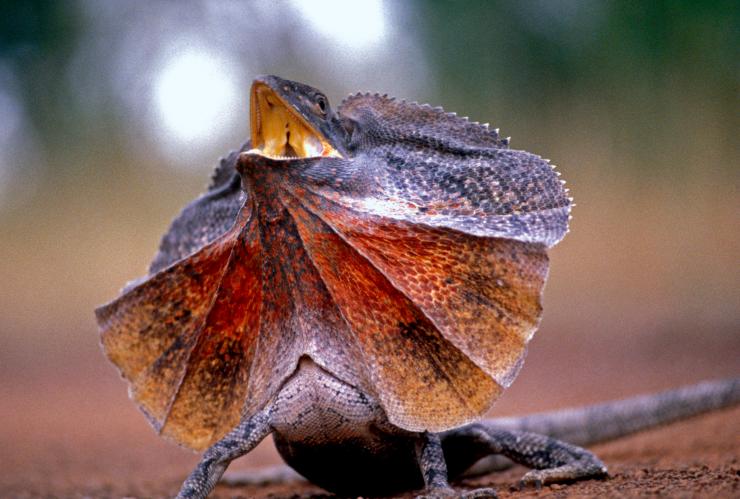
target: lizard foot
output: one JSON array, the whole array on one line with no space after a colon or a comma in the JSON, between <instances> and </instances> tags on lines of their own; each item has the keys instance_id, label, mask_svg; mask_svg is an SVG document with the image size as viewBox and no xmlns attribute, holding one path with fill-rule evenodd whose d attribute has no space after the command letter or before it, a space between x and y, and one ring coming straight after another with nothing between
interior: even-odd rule
<instances>
[{"instance_id":1,"label":"lizard foot","mask_svg":"<svg viewBox=\"0 0 740 499\"><path fill-rule=\"evenodd\" d=\"M466 499L495 499L498 497L494 488L482 488L464 492L459 492L450 487L446 488L436 488L426 490L423 494L416 496L416 499L449 499L453 498Z\"/></svg>"},{"instance_id":2,"label":"lizard foot","mask_svg":"<svg viewBox=\"0 0 740 499\"><path fill-rule=\"evenodd\" d=\"M452 431L444 435L446 440L457 439L458 443L466 441L475 445L486 446L492 454L501 454L518 463L534 469L524 475L520 482L520 488L532 486L538 489L546 484L604 477L608 474L606 467L601 460L588 450L541 434L517 430L509 430L483 424L473 424Z\"/></svg>"},{"instance_id":3,"label":"lizard foot","mask_svg":"<svg viewBox=\"0 0 740 499\"><path fill-rule=\"evenodd\" d=\"M464 499L495 499L498 497L496 492L494 488L479 488L464 493L460 496Z\"/></svg>"},{"instance_id":4,"label":"lizard foot","mask_svg":"<svg viewBox=\"0 0 740 499\"><path fill-rule=\"evenodd\" d=\"M574 462L553 468L532 470L525 474L520 481L520 489L527 487L533 487L539 490L544 485L563 482L586 479L604 478L608 474L606 466L597 459L592 461L590 459L585 462Z\"/></svg>"}]
</instances>

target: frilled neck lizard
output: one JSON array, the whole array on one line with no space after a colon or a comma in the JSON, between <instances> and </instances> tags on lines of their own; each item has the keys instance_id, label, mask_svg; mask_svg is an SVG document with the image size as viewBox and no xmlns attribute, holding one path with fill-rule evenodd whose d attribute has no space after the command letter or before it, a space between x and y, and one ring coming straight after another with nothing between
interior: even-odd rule
<instances>
[{"instance_id":1,"label":"frilled neck lizard","mask_svg":"<svg viewBox=\"0 0 740 499\"><path fill-rule=\"evenodd\" d=\"M309 86L271 76L256 79L251 90L251 141L219 163L208 191L184 209L164 237L146 279L129 285L118 299L96 310L105 352L131 386L129 391L160 435L206 454L180 490L180 497L206 497L232 459L246 453L271 432L285 462L314 483L343 495L383 495L423 488L425 496L491 497L491 488L458 494L447 483L482 457L496 452L533 468L522 480L532 484L604 476L607 468L588 450L529 431L547 429L551 434L570 436L578 443L592 442L615 424L615 413L634 422L647 418L644 405L585 410L548 419L478 421L517 374L541 316L540 298L548 270L547 249L566 235L572 199L548 161L527 152L511 150L495 130L434 108L374 94L352 94L334 112L324 94ZM708 387L690 408L705 407L721 393L738 399L737 383ZM669 407L686 407L687 394L665 398ZM597 425L579 427L586 417Z\"/></svg>"}]
</instances>

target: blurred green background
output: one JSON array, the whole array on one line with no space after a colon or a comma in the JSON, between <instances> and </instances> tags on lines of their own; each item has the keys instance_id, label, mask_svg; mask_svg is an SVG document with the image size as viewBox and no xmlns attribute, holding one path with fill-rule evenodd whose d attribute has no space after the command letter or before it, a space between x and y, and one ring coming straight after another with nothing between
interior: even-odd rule
<instances>
[{"instance_id":1,"label":"blurred green background","mask_svg":"<svg viewBox=\"0 0 740 499\"><path fill-rule=\"evenodd\" d=\"M545 317L521 376L498 406L500 413L521 412L665 387L701 378L737 374L740 369L740 238L739 155L740 9L736 1L377 1L217 1L5 1L0 4L0 400L0 444L10 444L13 432L50 434L59 421L70 421L78 438L101 439L124 428L154 447L156 438L126 398L124 386L100 353L92 308L113 298L124 283L143 274L171 218L204 188L216 159L248 137L248 90L252 77L266 72L308 83L325 91L335 105L350 92L370 90L437 105L499 128L513 145L549 158L558 165L577 202L569 236L552 253L552 268L545 298ZM28 442L13 463L20 470L45 459L47 446ZM69 451L78 466L98 466ZM15 483L8 465L0 485Z\"/></svg>"}]
</instances>

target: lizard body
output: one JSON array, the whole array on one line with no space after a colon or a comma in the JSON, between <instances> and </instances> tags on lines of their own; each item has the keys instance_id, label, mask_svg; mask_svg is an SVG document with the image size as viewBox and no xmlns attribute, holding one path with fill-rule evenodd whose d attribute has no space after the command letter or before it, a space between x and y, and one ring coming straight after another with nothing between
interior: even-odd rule
<instances>
[{"instance_id":1,"label":"lizard body","mask_svg":"<svg viewBox=\"0 0 740 499\"><path fill-rule=\"evenodd\" d=\"M335 113L322 93L306 85L270 76L256 79L251 92L251 141L219 163L207 193L186 207L164 237L146 278L128 285L120 297L96 310L105 352L131 386L129 392L161 435L206 453L182 488L180 497L206 497L229 464L272 432L280 455L296 470L325 489L349 495L382 495L422 488L429 497L458 495L448 484L448 469L455 477L483 456L496 452L535 469L523 477L528 484L604 476L607 468L594 455L580 447L529 431L537 422L477 422L517 374L541 315L540 297L548 270L547 250L565 235L572 200L548 162L527 152L511 150L497 132L434 108L370 94L348 96ZM465 497L491 497L492 489L478 489Z\"/></svg>"}]
</instances>

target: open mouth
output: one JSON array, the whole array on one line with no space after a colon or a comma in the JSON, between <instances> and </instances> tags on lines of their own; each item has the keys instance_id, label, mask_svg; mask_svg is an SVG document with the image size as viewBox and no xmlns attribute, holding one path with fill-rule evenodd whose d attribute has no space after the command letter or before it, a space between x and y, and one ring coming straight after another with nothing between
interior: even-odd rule
<instances>
[{"instance_id":1,"label":"open mouth","mask_svg":"<svg viewBox=\"0 0 740 499\"><path fill-rule=\"evenodd\" d=\"M252 149L247 152L256 153L274 159L284 159L330 157L342 157L340 153L314 128L276 93L267 84L256 82L252 87L250 107L251 133Z\"/></svg>"}]
</instances>

